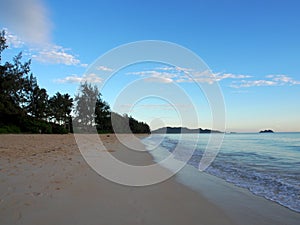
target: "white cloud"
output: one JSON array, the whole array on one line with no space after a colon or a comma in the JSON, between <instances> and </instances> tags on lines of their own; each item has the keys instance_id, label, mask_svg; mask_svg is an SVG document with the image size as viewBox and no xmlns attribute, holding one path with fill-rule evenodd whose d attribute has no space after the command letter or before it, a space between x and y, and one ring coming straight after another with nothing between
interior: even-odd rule
<instances>
[{"instance_id":1,"label":"white cloud","mask_svg":"<svg viewBox=\"0 0 300 225\"><path fill-rule=\"evenodd\" d=\"M177 71L181 71L186 73L194 71L193 69L189 68L185 68L176 66L175 68Z\"/></svg>"},{"instance_id":2,"label":"white cloud","mask_svg":"<svg viewBox=\"0 0 300 225\"><path fill-rule=\"evenodd\" d=\"M194 71L193 69L180 67L176 66L174 67L167 66L163 67L159 67L155 68L155 70L170 71L186 72L189 72Z\"/></svg>"},{"instance_id":3,"label":"white cloud","mask_svg":"<svg viewBox=\"0 0 300 225\"><path fill-rule=\"evenodd\" d=\"M154 69L156 70L169 71L173 71L176 69L174 67L170 67L166 66L164 67L158 67Z\"/></svg>"},{"instance_id":4,"label":"white cloud","mask_svg":"<svg viewBox=\"0 0 300 225\"><path fill-rule=\"evenodd\" d=\"M231 87L236 88L243 88L257 86L255 87L264 86L275 86L278 84L274 81L266 80L243 80L238 83L236 82L232 83Z\"/></svg>"},{"instance_id":5,"label":"white cloud","mask_svg":"<svg viewBox=\"0 0 300 225\"><path fill-rule=\"evenodd\" d=\"M89 64L83 63L81 63L80 66L84 67L88 67Z\"/></svg>"},{"instance_id":6,"label":"white cloud","mask_svg":"<svg viewBox=\"0 0 300 225\"><path fill-rule=\"evenodd\" d=\"M171 83L174 81L170 78L160 77L147 77L149 78L145 78L144 81L149 82L164 83Z\"/></svg>"},{"instance_id":7,"label":"white cloud","mask_svg":"<svg viewBox=\"0 0 300 225\"><path fill-rule=\"evenodd\" d=\"M85 67L88 66L80 62L80 60L74 55L70 53L68 49L53 43L51 39L52 23L50 22L48 9L42 0L0 0L0 19L7 27L6 32L7 44L12 48L18 48L23 47L29 49L30 55L34 60L45 63L52 64L77 65Z\"/></svg>"},{"instance_id":8,"label":"white cloud","mask_svg":"<svg viewBox=\"0 0 300 225\"><path fill-rule=\"evenodd\" d=\"M229 73L225 73L221 74L221 73L215 76L217 76L217 79L221 80L230 78L231 79L241 79L249 78L253 77L249 75L235 74Z\"/></svg>"},{"instance_id":9,"label":"white cloud","mask_svg":"<svg viewBox=\"0 0 300 225\"><path fill-rule=\"evenodd\" d=\"M111 72L113 71L113 69L105 66L98 66L96 69L100 71Z\"/></svg>"},{"instance_id":10,"label":"white cloud","mask_svg":"<svg viewBox=\"0 0 300 225\"><path fill-rule=\"evenodd\" d=\"M45 48L39 49L31 49L31 51L36 51L37 53L32 55L33 59L43 63L51 64L55 64L74 65L81 65L79 59L78 59L73 55L66 52L70 49L63 48L62 46L54 45L53 45Z\"/></svg>"},{"instance_id":11,"label":"white cloud","mask_svg":"<svg viewBox=\"0 0 300 225\"><path fill-rule=\"evenodd\" d=\"M77 75L74 75L68 76L64 78L55 80L58 83L78 83L85 82L85 81L89 83L100 83L104 80L96 74L92 73L87 75L85 74L81 77Z\"/></svg>"},{"instance_id":12,"label":"white cloud","mask_svg":"<svg viewBox=\"0 0 300 225\"><path fill-rule=\"evenodd\" d=\"M140 71L128 73L128 74L141 76L146 77L145 81L150 82L169 83L173 82L180 83L188 83L195 82L212 84L226 79L235 80L231 83L230 87L235 88L246 88L250 87L271 86L296 85L300 85L300 81L295 80L287 75L270 75L266 76L266 79L254 80L249 80L254 76L242 74L224 73L220 72L214 73L209 70L199 72L188 68L172 67L159 67L152 70Z\"/></svg>"},{"instance_id":13,"label":"white cloud","mask_svg":"<svg viewBox=\"0 0 300 225\"><path fill-rule=\"evenodd\" d=\"M164 79L173 80L178 77L178 74L169 72L163 72L155 70L145 70L147 71L143 71L131 72L127 73L127 75L136 75L148 78L158 78L162 80L163 81Z\"/></svg>"},{"instance_id":14,"label":"white cloud","mask_svg":"<svg viewBox=\"0 0 300 225\"><path fill-rule=\"evenodd\" d=\"M267 78L270 78L275 81L282 85L285 84L295 85L299 85L300 83L300 81L295 80L292 78L286 75L268 75Z\"/></svg>"},{"instance_id":15,"label":"white cloud","mask_svg":"<svg viewBox=\"0 0 300 225\"><path fill-rule=\"evenodd\" d=\"M127 73L129 75L135 75L140 76L146 78L145 81L150 82L169 83L173 82L178 83L190 83L195 82L213 84L213 83L228 79L229 80L235 80L231 83L230 87L235 88L242 88L267 86L300 85L300 81L298 81L286 75L270 75L266 76L266 79L253 80L249 79L254 77L250 75L240 74L227 73L221 72L214 73L209 70L201 71L197 71L188 68L174 67L164 66L166 67L157 67L152 70L148 70L131 72Z\"/></svg>"},{"instance_id":16,"label":"white cloud","mask_svg":"<svg viewBox=\"0 0 300 225\"><path fill-rule=\"evenodd\" d=\"M156 82L160 81L164 83L176 82L177 83L188 83L192 82L207 83L212 84L219 81L226 79L244 79L252 76L246 75L237 75L229 73L214 73L209 70L199 72L189 68L175 67L157 67L156 69L150 70L131 72L126 74L136 75L144 77L147 77L147 81Z\"/></svg>"},{"instance_id":17,"label":"white cloud","mask_svg":"<svg viewBox=\"0 0 300 225\"><path fill-rule=\"evenodd\" d=\"M8 30L7 28L2 29L5 31L6 44L7 44L9 48L18 48L22 47L25 43L16 35L15 35L9 31Z\"/></svg>"},{"instance_id":18,"label":"white cloud","mask_svg":"<svg viewBox=\"0 0 300 225\"><path fill-rule=\"evenodd\" d=\"M243 80L239 82L233 82L231 85L231 87L236 88L246 88L250 87L269 86L274 86L293 85L300 85L300 81L295 80L292 78L286 75L267 75L265 80Z\"/></svg>"},{"instance_id":19,"label":"white cloud","mask_svg":"<svg viewBox=\"0 0 300 225\"><path fill-rule=\"evenodd\" d=\"M48 18L48 14L49 14L47 9L41 0L0 0L0 19L6 26L20 37L24 41L34 45L43 45L50 42L51 38L50 36L52 28L52 24Z\"/></svg>"},{"instance_id":20,"label":"white cloud","mask_svg":"<svg viewBox=\"0 0 300 225\"><path fill-rule=\"evenodd\" d=\"M74 55L70 53L70 49L65 48L61 46L53 44L46 44L43 46L34 47L30 47L28 51L26 47L27 43L22 40L18 36L11 32L6 28L4 28L6 41L9 47L14 48L19 48L23 47L26 48L26 52L29 52L28 56L35 60L43 63L52 64L53 64L76 65L84 67L85 67L89 66L86 64L81 63L79 59Z\"/></svg>"}]
</instances>

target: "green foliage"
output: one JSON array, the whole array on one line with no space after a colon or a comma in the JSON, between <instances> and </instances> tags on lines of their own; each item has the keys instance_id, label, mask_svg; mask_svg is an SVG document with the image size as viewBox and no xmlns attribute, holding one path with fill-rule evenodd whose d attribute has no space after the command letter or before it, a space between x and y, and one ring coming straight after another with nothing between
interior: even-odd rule
<instances>
[{"instance_id":1,"label":"green foliage","mask_svg":"<svg viewBox=\"0 0 300 225\"><path fill-rule=\"evenodd\" d=\"M131 117L129 119L129 126L132 132L135 133L151 133L150 128L146 123L137 121L137 120Z\"/></svg>"},{"instance_id":2,"label":"green foliage","mask_svg":"<svg viewBox=\"0 0 300 225\"><path fill-rule=\"evenodd\" d=\"M79 90L79 94L75 96L75 106L76 104L74 122L79 126L85 129L87 129L95 124L95 105L99 96L99 91L97 87L98 86L93 86L91 85L86 82L81 84Z\"/></svg>"},{"instance_id":3,"label":"green foliage","mask_svg":"<svg viewBox=\"0 0 300 225\"><path fill-rule=\"evenodd\" d=\"M27 105L24 107L27 113L32 116L39 119L43 119L47 118L48 114L48 105L49 107L48 99L48 95L46 89L42 88L41 90L40 88L37 84L36 78L31 74L29 78L28 82L26 86L27 94L27 102L26 100Z\"/></svg>"},{"instance_id":4,"label":"green foliage","mask_svg":"<svg viewBox=\"0 0 300 225\"><path fill-rule=\"evenodd\" d=\"M19 127L14 125L6 125L2 127L0 127L0 134L9 133L21 133L21 131Z\"/></svg>"},{"instance_id":5,"label":"green foliage","mask_svg":"<svg viewBox=\"0 0 300 225\"><path fill-rule=\"evenodd\" d=\"M2 53L8 46L6 43L5 32L3 29L1 32L0 30L0 64L2 59L1 57Z\"/></svg>"},{"instance_id":6,"label":"green foliage","mask_svg":"<svg viewBox=\"0 0 300 225\"><path fill-rule=\"evenodd\" d=\"M35 118L28 116L23 116L25 117L21 117L20 120L19 126L21 127L21 131L25 133L42 133L49 134L53 133L53 131L52 124L42 120L39 120Z\"/></svg>"},{"instance_id":7,"label":"green foliage","mask_svg":"<svg viewBox=\"0 0 300 225\"><path fill-rule=\"evenodd\" d=\"M69 123L70 113L71 115L73 104L73 99L69 97L71 96L68 94L64 94L62 95L61 93L57 92L54 96L49 99L48 109L48 116L50 119L54 119L56 123L60 124L64 124L66 126L67 123Z\"/></svg>"},{"instance_id":8,"label":"green foliage","mask_svg":"<svg viewBox=\"0 0 300 225\"><path fill-rule=\"evenodd\" d=\"M72 129L70 121L70 116L73 105L73 100L69 94L60 94L59 92L54 96L49 99L46 89L42 89L38 86L36 78L30 72L30 60L26 62L22 63L22 53L20 53L14 57L12 63L8 62L1 64L2 52L7 48L5 36L5 32L1 30L0 35L0 124L1 132L10 132L14 133L18 132L37 133L66 133Z\"/></svg>"},{"instance_id":9,"label":"green foliage","mask_svg":"<svg viewBox=\"0 0 300 225\"><path fill-rule=\"evenodd\" d=\"M61 125L57 124L53 124L52 128L53 132L53 133L58 134L67 134L68 132L68 130L64 127Z\"/></svg>"},{"instance_id":10,"label":"green foliage","mask_svg":"<svg viewBox=\"0 0 300 225\"><path fill-rule=\"evenodd\" d=\"M112 129L114 133L130 133L131 131L129 125L129 119L127 115L122 116L112 111L111 116Z\"/></svg>"},{"instance_id":11,"label":"green foliage","mask_svg":"<svg viewBox=\"0 0 300 225\"><path fill-rule=\"evenodd\" d=\"M95 110L95 122L97 125L97 130L103 133L113 132L112 131L110 119L111 111L109 106L106 102L102 100L101 95L100 93L96 101Z\"/></svg>"},{"instance_id":12,"label":"green foliage","mask_svg":"<svg viewBox=\"0 0 300 225\"><path fill-rule=\"evenodd\" d=\"M97 87L91 85L86 82L81 84L80 89L79 88L80 93L75 96L75 112L76 114L73 121L76 126L75 132L89 133L94 131L95 126L99 134L100 133L132 133L150 133L150 129L148 125L144 123L138 121L133 118L126 115L122 116L114 112L111 112L109 105L104 101L102 99Z\"/></svg>"},{"instance_id":13,"label":"green foliage","mask_svg":"<svg viewBox=\"0 0 300 225\"><path fill-rule=\"evenodd\" d=\"M68 94L62 94L58 92L53 96L49 98L46 90L38 86L37 80L30 71L30 67L31 61L22 62L22 53L20 53L13 58L12 62L5 62L2 66L2 53L7 48L5 36L5 32L1 30L0 35L0 133L18 133L22 132L29 133L56 133L63 134L73 131L72 123L76 124L75 128L77 132L89 133L94 131L96 126L98 133L108 133L112 132L125 133L133 132L134 133L150 133L149 125L139 122L133 118L126 115L122 116L111 111L109 105L103 100L102 100L98 87L86 82L80 85L79 94L75 96L76 107L74 111L75 115L73 123L72 122L71 114L73 106L73 98Z\"/></svg>"},{"instance_id":14,"label":"green foliage","mask_svg":"<svg viewBox=\"0 0 300 225\"><path fill-rule=\"evenodd\" d=\"M0 112L17 113L21 113L23 110L26 103L27 98L26 94L28 93L27 86L28 88L28 74L30 71L30 60L24 63L21 62L22 57L22 53L20 53L16 56L15 56L12 63L7 62L3 65L1 65L0 74Z\"/></svg>"}]
</instances>

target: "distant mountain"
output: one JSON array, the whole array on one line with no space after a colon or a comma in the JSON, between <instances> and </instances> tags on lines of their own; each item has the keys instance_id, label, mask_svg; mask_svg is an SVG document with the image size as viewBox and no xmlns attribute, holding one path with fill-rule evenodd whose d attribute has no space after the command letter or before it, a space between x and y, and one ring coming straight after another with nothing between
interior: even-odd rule
<instances>
[{"instance_id":1,"label":"distant mountain","mask_svg":"<svg viewBox=\"0 0 300 225\"><path fill-rule=\"evenodd\" d=\"M191 129L184 127L164 127L150 132L153 133L166 133L170 134L187 133L222 133L221 131L206 129L199 128L197 129Z\"/></svg>"},{"instance_id":2,"label":"distant mountain","mask_svg":"<svg viewBox=\"0 0 300 225\"><path fill-rule=\"evenodd\" d=\"M272 130L263 130L258 133L274 133L274 131Z\"/></svg>"}]
</instances>

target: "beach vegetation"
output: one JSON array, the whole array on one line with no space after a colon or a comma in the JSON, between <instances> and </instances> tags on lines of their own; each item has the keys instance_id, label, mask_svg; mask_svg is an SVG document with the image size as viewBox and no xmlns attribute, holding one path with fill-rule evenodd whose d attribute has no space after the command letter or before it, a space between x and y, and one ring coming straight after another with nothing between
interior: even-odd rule
<instances>
[{"instance_id":1,"label":"beach vegetation","mask_svg":"<svg viewBox=\"0 0 300 225\"><path fill-rule=\"evenodd\" d=\"M69 94L60 94L59 92L54 96L50 98L49 97L46 89L39 87L37 80L31 72L31 60L23 62L22 51L14 57L11 62L6 62L2 63L2 55L4 50L8 47L6 43L5 32L1 30L0 35L0 133L66 133L70 130L69 119L73 104L73 100Z\"/></svg>"},{"instance_id":2,"label":"beach vegetation","mask_svg":"<svg viewBox=\"0 0 300 225\"><path fill-rule=\"evenodd\" d=\"M39 87L37 80L31 71L31 60L23 61L22 52L13 57L12 62L6 62L2 63L2 54L4 50L8 48L5 36L5 31L0 31L0 133L44 133L49 134L54 133L63 134L73 132L73 123L76 123L76 132L88 132L96 130L100 133L111 133L115 132L126 133L130 132L137 133L150 133L150 128L146 123L140 122L128 115L120 115L111 111L109 104L102 99L102 96L96 85L85 82L80 85L79 92L73 99L68 93L64 94L58 92L53 96L49 97L46 89Z\"/></svg>"},{"instance_id":3,"label":"beach vegetation","mask_svg":"<svg viewBox=\"0 0 300 225\"><path fill-rule=\"evenodd\" d=\"M132 117L127 115L128 114L122 115L112 111L108 103L103 100L101 94L96 86L86 82L80 84L79 93L75 97L75 106L73 122L77 128L76 132L90 133L94 132L95 128L100 133L150 133L150 127L146 123L138 121Z\"/></svg>"}]
</instances>

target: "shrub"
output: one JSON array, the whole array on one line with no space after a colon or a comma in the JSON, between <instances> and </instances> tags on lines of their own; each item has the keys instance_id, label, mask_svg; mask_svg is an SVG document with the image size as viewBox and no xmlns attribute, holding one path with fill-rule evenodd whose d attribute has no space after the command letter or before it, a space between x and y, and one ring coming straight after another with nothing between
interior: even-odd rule
<instances>
[{"instance_id":1,"label":"shrub","mask_svg":"<svg viewBox=\"0 0 300 225\"><path fill-rule=\"evenodd\" d=\"M0 127L0 132L1 134L8 133L19 133L21 132L20 128L14 125L6 125L2 127Z\"/></svg>"}]
</instances>

